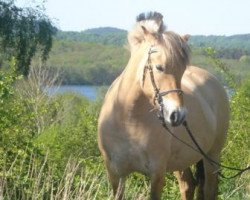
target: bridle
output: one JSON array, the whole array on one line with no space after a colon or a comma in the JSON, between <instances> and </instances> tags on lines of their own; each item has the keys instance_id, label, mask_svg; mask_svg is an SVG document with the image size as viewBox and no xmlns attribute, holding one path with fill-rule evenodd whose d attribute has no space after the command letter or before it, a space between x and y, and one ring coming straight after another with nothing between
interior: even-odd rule
<instances>
[{"instance_id":1,"label":"bridle","mask_svg":"<svg viewBox=\"0 0 250 200\"><path fill-rule=\"evenodd\" d=\"M154 100L153 102L155 106L157 101L159 106L159 110L158 117L160 119L161 123L166 125L167 126L164 115L164 111L163 96L165 96L171 93L177 93L182 96L183 92L181 89L175 89L163 91L159 91L161 90L157 87L155 80L153 70L153 66L151 60L151 54L158 52L152 48L155 47L152 45L149 50L148 55L147 63L145 66L143 76L143 80L144 82L146 71L148 70L150 75L150 79L153 87L154 93Z\"/></svg>"},{"instance_id":2,"label":"bridle","mask_svg":"<svg viewBox=\"0 0 250 200\"><path fill-rule=\"evenodd\" d=\"M182 124L185 128L189 136L196 148L195 148L191 145L178 137L170 130L166 122L164 115L164 108L163 99L162 97L167 95L171 93L178 93L179 95L183 95L183 91L180 89L175 89L164 91L160 91L156 84L153 71L153 66L151 60L151 54L156 52L158 52L152 48L155 46L151 46L149 50L148 55L147 63L145 66L143 76L143 82L144 82L146 71L149 70L150 77L154 92L154 102L155 106L157 101L159 108L158 117L161 122L162 126L166 129L169 134L179 141L195 151L201 154L210 164L219 167L224 168L238 172L235 175L228 177L225 176L218 170L213 173L216 173L223 178L229 179L234 178L240 175L245 172L245 171L250 170L250 166L247 167L243 169L222 165L222 164L215 161L206 154L195 139L188 125L187 121L184 121Z\"/></svg>"}]
</instances>

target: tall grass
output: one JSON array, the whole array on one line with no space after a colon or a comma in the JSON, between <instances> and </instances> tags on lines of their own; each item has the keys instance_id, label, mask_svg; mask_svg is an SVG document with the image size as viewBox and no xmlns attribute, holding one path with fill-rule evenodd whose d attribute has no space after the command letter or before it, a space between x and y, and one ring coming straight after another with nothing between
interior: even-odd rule
<instances>
[{"instance_id":1,"label":"tall grass","mask_svg":"<svg viewBox=\"0 0 250 200\"><path fill-rule=\"evenodd\" d=\"M2 172L0 182L2 190L0 199L11 200L28 200L84 200L113 200L112 190L109 182L102 162L97 161L95 168L82 164L88 162L87 160L78 161L70 158L69 159L64 171L60 176L55 170L56 166L51 166L47 158L49 154L47 154L42 163L36 163L33 154L29 159L29 169L19 167L19 172L15 171L15 161L9 169L6 169ZM245 174L238 178L231 180L220 180L220 189L219 200L245 200L249 199L249 181L249 174ZM150 184L147 178L139 174L134 174L127 179L125 193L126 200L140 200L149 199ZM178 200L180 197L177 181L170 175L166 175L166 185L162 195L162 199ZM24 180L20 175L25 175L26 179ZM27 160L23 160L24 164Z\"/></svg>"},{"instance_id":2,"label":"tall grass","mask_svg":"<svg viewBox=\"0 0 250 200\"><path fill-rule=\"evenodd\" d=\"M102 163L101 162L93 168L83 165L84 162L88 162L87 160L81 161L74 160L70 158L69 159L64 171L60 177L49 163L47 153L42 163L35 163L34 155L30 156L29 161L28 170L19 166L18 169L20 169L18 173L15 170L16 163L14 161L10 168L6 169L2 172L0 181L2 190L0 199L11 200L23 199L24 200L29 199L33 200L37 199L60 200L94 200L113 199L112 192ZM126 188L126 199L145 199L149 192L147 180L141 180L140 184L135 184L135 179L131 178L127 181ZM25 174L25 180L17 174ZM28 159L23 159L24 164Z\"/></svg>"}]
</instances>

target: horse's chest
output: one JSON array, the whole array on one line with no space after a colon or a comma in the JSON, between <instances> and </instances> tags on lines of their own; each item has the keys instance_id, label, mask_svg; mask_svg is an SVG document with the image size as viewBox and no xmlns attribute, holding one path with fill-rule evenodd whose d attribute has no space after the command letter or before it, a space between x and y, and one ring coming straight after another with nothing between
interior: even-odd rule
<instances>
[{"instance_id":1,"label":"horse's chest","mask_svg":"<svg viewBox=\"0 0 250 200\"><path fill-rule=\"evenodd\" d=\"M114 143L110 146L111 160L118 170L122 170L121 174L136 171L141 172L148 175L157 164L158 166L158 162L165 162L166 158L168 157L166 153L167 153L166 148L169 147L165 138L161 138L159 133L152 130L151 131L143 129L143 130L137 129L132 131L130 129L129 133L127 128L126 131L126 137L120 140L116 140L115 145ZM140 131L144 131L142 135Z\"/></svg>"},{"instance_id":2,"label":"horse's chest","mask_svg":"<svg viewBox=\"0 0 250 200\"><path fill-rule=\"evenodd\" d=\"M109 150L110 160L115 170L119 172L119 174L126 174L131 172L136 171L142 172L146 174L149 172L150 164L147 150L143 144L137 141L129 140L131 141L125 141L119 142L112 146Z\"/></svg>"}]
</instances>

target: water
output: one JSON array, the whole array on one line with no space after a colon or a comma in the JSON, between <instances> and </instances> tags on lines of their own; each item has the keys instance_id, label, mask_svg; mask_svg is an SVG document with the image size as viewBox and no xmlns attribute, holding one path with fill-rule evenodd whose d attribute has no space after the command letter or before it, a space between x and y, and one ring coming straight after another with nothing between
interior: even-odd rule
<instances>
[{"instance_id":1,"label":"water","mask_svg":"<svg viewBox=\"0 0 250 200\"><path fill-rule=\"evenodd\" d=\"M95 100L97 96L97 92L98 86L82 85L63 85L59 87L53 87L49 88L48 93L51 94L61 93L70 92L76 93L82 95L86 97L90 100Z\"/></svg>"},{"instance_id":2,"label":"water","mask_svg":"<svg viewBox=\"0 0 250 200\"><path fill-rule=\"evenodd\" d=\"M72 92L82 95L88 98L89 100L94 101L96 99L97 95L98 86L82 85L63 85L58 88L59 87L51 87L48 91L49 94L59 93ZM231 90L225 87L226 90L229 97L230 98L231 98L234 92Z\"/></svg>"}]
</instances>

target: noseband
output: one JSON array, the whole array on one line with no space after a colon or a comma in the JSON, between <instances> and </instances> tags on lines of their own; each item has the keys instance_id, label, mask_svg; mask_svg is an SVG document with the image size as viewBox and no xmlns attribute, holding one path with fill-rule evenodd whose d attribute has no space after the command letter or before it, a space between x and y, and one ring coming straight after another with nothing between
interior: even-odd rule
<instances>
[{"instance_id":1,"label":"noseband","mask_svg":"<svg viewBox=\"0 0 250 200\"><path fill-rule=\"evenodd\" d=\"M159 91L161 90L157 87L155 80L153 70L153 66L151 60L151 54L157 52L157 51L152 49L153 47L152 45L148 53L148 55L147 64L144 69L143 80L144 82L146 70L149 70L150 77L151 81L154 91L155 95L154 96L154 104L156 104L156 100L160 108L159 111L158 117L164 125L166 123L165 121L163 108L164 108L163 102L163 98L162 97L167 95L171 93L177 93L182 96L183 92L181 89L175 89L163 91Z\"/></svg>"}]
</instances>

